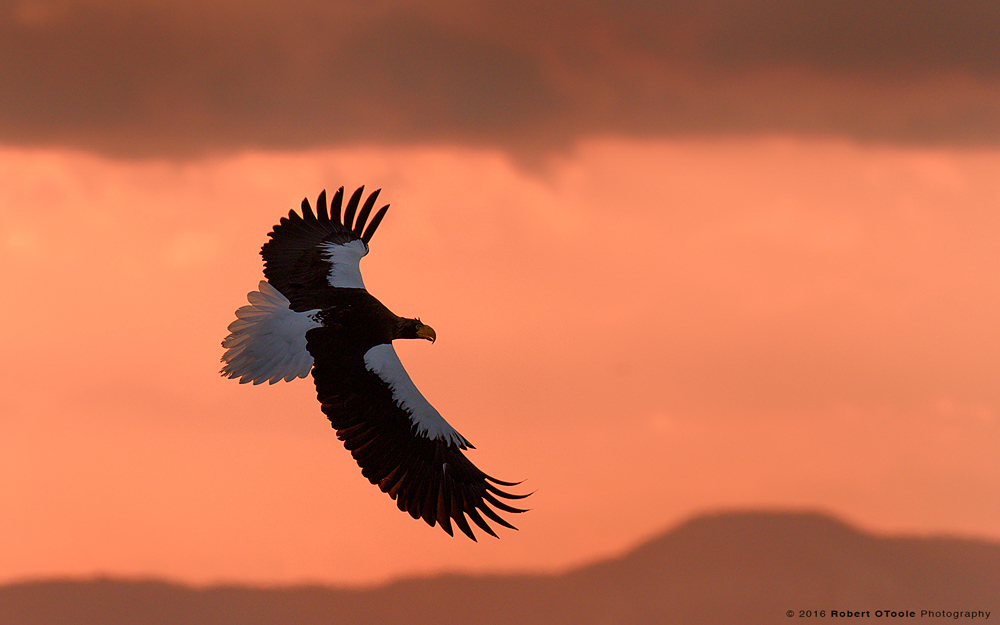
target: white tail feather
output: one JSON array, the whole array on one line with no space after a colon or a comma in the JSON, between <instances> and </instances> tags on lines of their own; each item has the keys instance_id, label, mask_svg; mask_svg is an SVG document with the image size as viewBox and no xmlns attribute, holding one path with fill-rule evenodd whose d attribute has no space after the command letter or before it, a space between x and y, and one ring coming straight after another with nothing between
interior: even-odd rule
<instances>
[{"instance_id":1,"label":"white tail feather","mask_svg":"<svg viewBox=\"0 0 1000 625\"><path fill-rule=\"evenodd\" d=\"M298 377L306 377L312 368L313 359L306 349L306 332L310 329L322 325L313 318L316 311L298 312L290 310L288 299L266 281L260 281L258 291L250 292L247 297L250 304L236 310L237 319L228 326L230 333L221 343L226 350L221 360L226 363L220 372L226 378L239 378L240 383L260 384L266 381L273 384L281 380L290 381Z\"/></svg>"}]
</instances>

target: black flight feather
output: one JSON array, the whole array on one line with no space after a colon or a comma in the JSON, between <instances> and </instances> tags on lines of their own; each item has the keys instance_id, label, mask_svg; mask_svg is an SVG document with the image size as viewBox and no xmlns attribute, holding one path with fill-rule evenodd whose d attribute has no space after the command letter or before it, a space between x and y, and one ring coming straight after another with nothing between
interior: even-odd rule
<instances>
[{"instance_id":1,"label":"black flight feather","mask_svg":"<svg viewBox=\"0 0 1000 625\"><path fill-rule=\"evenodd\" d=\"M353 229L353 234L355 238L361 238L362 236L365 223L369 216L381 189L376 189L367 198L359 214L358 214L356 223Z\"/></svg>"}]
</instances>

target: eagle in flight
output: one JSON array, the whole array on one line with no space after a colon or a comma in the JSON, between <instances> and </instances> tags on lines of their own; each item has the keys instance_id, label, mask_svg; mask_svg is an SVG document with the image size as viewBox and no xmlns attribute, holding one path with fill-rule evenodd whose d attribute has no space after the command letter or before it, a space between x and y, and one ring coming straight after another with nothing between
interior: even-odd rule
<instances>
[{"instance_id":1,"label":"eagle in flight","mask_svg":"<svg viewBox=\"0 0 1000 625\"><path fill-rule=\"evenodd\" d=\"M315 213L304 198L300 215L293 210L274 227L262 249L265 279L248 297L249 305L239 308L224 340L221 375L247 383L289 381L312 373L322 410L360 467L362 475L397 502L399 509L453 535L452 522L473 541L477 540L465 516L488 534L498 536L485 519L511 529L517 529L498 514L524 512L503 501L526 498L499 488L518 485L493 478L476 467L462 451L474 446L453 428L423 396L407 374L392 345L394 339L437 339L434 329L417 319L398 317L366 290L359 268L360 259L367 254L371 238L389 208L383 205L368 221L380 190L372 192L358 211L364 187L355 190L340 215L345 189L339 188L328 207L325 189L318 197Z\"/></svg>"}]
</instances>

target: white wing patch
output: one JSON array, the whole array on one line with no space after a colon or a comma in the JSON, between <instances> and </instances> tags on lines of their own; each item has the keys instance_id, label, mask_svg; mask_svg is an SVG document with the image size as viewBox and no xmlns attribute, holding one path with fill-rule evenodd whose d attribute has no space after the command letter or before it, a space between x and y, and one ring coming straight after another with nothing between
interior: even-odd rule
<instances>
[{"instance_id":1,"label":"white wing patch","mask_svg":"<svg viewBox=\"0 0 1000 625\"><path fill-rule=\"evenodd\" d=\"M458 433L422 395L409 377L391 344L380 344L368 350L364 355L365 367L377 375L390 387L394 399L399 406L410 413L410 420L417 425L417 432L432 439L440 439L464 449L469 446L468 441Z\"/></svg>"},{"instance_id":2,"label":"white wing patch","mask_svg":"<svg viewBox=\"0 0 1000 625\"><path fill-rule=\"evenodd\" d=\"M230 333L221 343L226 350L222 358L225 364L221 371L222 375L229 378L239 378L240 383L260 384L266 381L273 384L280 380L290 381L298 377L307 377L313 365L313 359L306 348L306 332L310 329L322 325L313 318L318 311L297 312L290 309L288 299L266 281L260 281L258 291L250 292L247 297L250 304L236 310L237 319L228 326Z\"/></svg>"},{"instance_id":3,"label":"white wing patch","mask_svg":"<svg viewBox=\"0 0 1000 625\"><path fill-rule=\"evenodd\" d=\"M368 253L367 245L359 239L344 244L326 243L319 246L322 251L326 253L327 258L332 264L328 277L328 282L332 287L347 288L365 288L360 271L360 259Z\"/></svg>"}]
</instances>

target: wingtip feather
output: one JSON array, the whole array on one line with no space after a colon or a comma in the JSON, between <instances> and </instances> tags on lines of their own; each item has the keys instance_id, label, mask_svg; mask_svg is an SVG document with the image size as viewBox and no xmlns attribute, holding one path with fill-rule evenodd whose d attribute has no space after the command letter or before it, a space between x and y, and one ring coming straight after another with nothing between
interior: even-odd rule
<instances>
[{"instance_id":1,"label":"wingtip feather","mask_svg":"<svg viewBox=\"0 0 1000 625\"><path fill-rule=\"evenodd\" d=\"M349 230L353 230L353 226L355 214L358 208L359 203L365 187L362 185L352 194L344 211L343 225Z\"/></svg>"},{"instance_id":2,"label":"wingtip feather","mask_svg":"<svg viewBox=\"0 0 1000 625\"><path fill-rule=\"evenodd\" d=\"M367 227L361 237L365 244L369 244L376 230L383 219L390 205L387 204L378 210L375 215L368 224Z\"/></svg>"}]
</instances>

